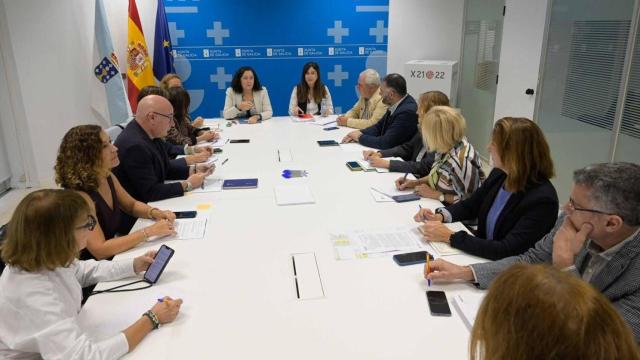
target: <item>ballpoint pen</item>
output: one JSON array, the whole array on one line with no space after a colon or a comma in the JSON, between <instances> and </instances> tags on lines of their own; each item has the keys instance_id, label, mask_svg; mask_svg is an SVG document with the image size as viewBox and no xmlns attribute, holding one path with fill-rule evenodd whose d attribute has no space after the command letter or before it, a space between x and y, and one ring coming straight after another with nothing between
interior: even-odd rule
<instances>
[{"instance_id":1,"label":"ballpoint pen","mask_svg":"<svg viewBox=\"0 0 640 360\"><path fill-rule=\"evenodd\" d=\"M430 261L429 252L428 254L427 252L426 257L427 275L431 274L430 273ZM431 279L427 279L429 288L431 285Z\"/></svg>"},{"instance_id":2,"label":"ballpoint pen","mask_svg":"<svg viewBox=\"0 0 640 360\"><path fill-rule=\"evenodd\" d=\"M222 163L221 166L225 164L229 159L230 158L226 158Z\"/></svg>"}]
</instances>

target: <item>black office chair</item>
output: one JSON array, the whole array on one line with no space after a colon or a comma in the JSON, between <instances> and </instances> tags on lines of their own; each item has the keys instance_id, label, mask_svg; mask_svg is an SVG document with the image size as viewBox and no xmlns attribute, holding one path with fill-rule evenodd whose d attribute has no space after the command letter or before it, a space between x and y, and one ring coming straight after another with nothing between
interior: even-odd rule
<instances>
[{"instance_id":1,"label":"black office chair","mask_svg":"<svg viewBox=\"0 0 640 360\"><path fill-rule=\"evenodd\" d=\"M6 235L8 223L0 227L0 245L2 244L4 240ZM0 259L0 275L1 275L5 267L5 263L3 262L1 258Z\"/></svg>"}]
</instances>

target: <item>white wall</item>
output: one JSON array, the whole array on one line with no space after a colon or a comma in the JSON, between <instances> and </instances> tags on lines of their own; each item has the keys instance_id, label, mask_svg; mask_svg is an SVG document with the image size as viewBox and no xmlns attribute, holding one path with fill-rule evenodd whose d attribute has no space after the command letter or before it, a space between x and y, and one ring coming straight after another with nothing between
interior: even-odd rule
<instances>
[{"instance_id":1,"label":"white wall","mask_svg":"<svg viewBox=\"0 0 640 360\"><path fill-rule=\"evenodd\" d=\"M548 0L506 0L506 14L504 18L502 44L499 68L499 81L497 90L494 120L507 116L520 116L533 119L536 97L538 90L539 74ZM526 95L524 91L528 88L535 89L535 95Z\"/></svg>"},{"instance_id":2,"label":"white wall","mask_svg":"<svg viewBox=\"0 0 640 360\"><path fill-rule=\"evenodd\" d=\"M388 44L387 73L397 72L402 74L405 62L416 59L435 60L454 60L459 61L462 35L462 27L464 15L464 0L390 0L389 15Z\"/></svg>"}]
</instances>

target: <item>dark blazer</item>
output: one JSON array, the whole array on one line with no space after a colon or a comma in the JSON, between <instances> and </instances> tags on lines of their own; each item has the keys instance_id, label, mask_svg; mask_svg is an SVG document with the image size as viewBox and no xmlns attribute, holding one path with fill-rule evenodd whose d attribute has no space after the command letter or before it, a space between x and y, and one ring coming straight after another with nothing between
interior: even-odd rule
<instances>
[{"instance_id":1,"label":"dark blazer","mask_svg":"<svg viewBox=\"0 0 640 360\"><path fill-rule=\"evenodd\" d=\"M451 238L451 245L470 254L494 260L521 254L531 248L539 240L552 229L557 219L559 205L556 190L548 180L538 183L527 184L525 190L511 195L497 219L494 229L493 240L485 240L487 216L499 190L503 185L507 175L502 170L494 168L485 181L469 198L446 207L452 217L453 222L478 218L478 228L474 237L463 231L456 232Z\"/></svg>"},{"instance_id":2,"label":"dark blazer","mask_svg":"<svg viewBox=\"0 0 640 360\"><path fill-rule=\"evenodd\" d=\"M605 264L603 268L590 279L590 284L608 298L632 331L637 342L640 342L640 284L640 233L620 248L611 259ZM553 243L556 232L560 229L564 220L564 214L558 218L555 228L535 244L533 248L521 255L507 258L497 261L471 265L474 271L479 288L487 288L499 273L516 263L525 263L538 264L543 263L552 264ZM571 269L574 274L581 277L587 264L588 256L588 243L592 240L587 240L575 258L575 268Z\"/></svg>"},{"instance_id":3,"label":"dark blazer","mask_svg":"<svg viewBox=\"0 0 640 360\"><path fill-rule=\"evenodd\" d=\"M398 105L392 115L388 109L379 122L365 129L361 130L362 134L359 139L359 143L365 146L378 149L389 149L409 141L415 134L417 130L417 105L414 98L408 94Z\"/></svg>"},{"instance_id":4,"label":"dark blazer","mask_svg":"<svg viewBox=\"0 0 640 360\"><path fill-rule=\"evenodd\" d=\"M136 121L131 121L114 142L119 152L120 165L112 170L122 185L129 194L137 200L145 202L156 201L184 195L181 183L173 183L165 184L164 180L179 180L186 179L189 174L189 169L184 159L170 160L167 151L171 146L161 139L151 139Z\"/></svg>"},{"instance_id":5,"label":"dark blazer","mask_svg":"<svg viewBox=\"0 0 640 360\"><path fill-rule=\"evenodd\" d=\"M416 161L417 157L424 146L422 139L421 132L418 130L410 141L389 149L380 151L382 157L399 157L406 161L390 160L389 172L396 172L411 173L420 178L428 175L433 164L435 153L433 152L426 152L420 161Z\"/></svg>"}]
</instances>

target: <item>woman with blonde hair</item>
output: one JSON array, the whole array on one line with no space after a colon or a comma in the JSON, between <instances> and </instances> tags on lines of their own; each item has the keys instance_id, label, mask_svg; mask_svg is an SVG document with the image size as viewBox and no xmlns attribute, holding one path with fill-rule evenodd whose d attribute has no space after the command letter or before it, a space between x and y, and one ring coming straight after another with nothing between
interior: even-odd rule
<instances>
[{"instance_id":1,"label":"woman with blonde hair","mask_svg":"<svg viewBox=\"0 0 640 360\"><path fill-rule=\"evenodd\" d=\"M16 208L11 220L6 240L0 248L0 255L7 265L0 278L0 359L25 358L66 359L110 359L119 358L131 351L153 330L161 324L172 322L178 313L183 300L166 297L160 302L152 299L153 306L131 325L121 332L103 340L96 340L85 334L78 321L78 315L81 309L81 286L130 277L147 269L154 259L156 252L151 251L133 259L110 261L77 261L78 252L86 246L89 237L96 230L97 222L87 202L76 191L47 189L34 192L26 196ZM116 310L105 308L107 312Z\"/></svg>"},{"instance_id":2,"label":"woman with blonde hair","mask_svg":"<svg viewBox=\"0 0 640 360\"><path fill-rule=\"evenodd\" d=\"M484 359L501 360L580 359L603 360L629 360L640 359L637 346L630 329L609 301L589 284L569 272L563 272L548 265L534 265L516 264L499 275L492 284L479 310L472 330L470 342L470 358L474 360Z\"/></svg>"},{"instance_id":3,"label":"woman with blonde hair","mask_svg":"<svg viewBox=\"0 0 640 360\"><path fill-rule=\"evenodd\" d=\"M434 153L428 151L424 143L421 132L419 130L410 141L401 145L385 150L376 151L372 150L364 150L363 155L364 159L369 161L370 165L379 168L389 169L390 172L400 172L413 174L417 177L422 177L428 175L434 160ZM449 106L449 100L446 94L439 91L429 91L420 95L418 106L418 127L420 127L427 112L432 108L436 106ZM393 160L386 160L385 157L400 157L405 161Z\"/></svg>"},{"instance_id":4,"label":"woman with blonde hair","mask_svg":"<svg viewBox=\"0 0 640 360\"><path fill-rule=\"evenodd\" d=\"M468 197L478 188L485 177L478 154L465 136L466 124L464 117L456 110L447 106L435 106L427 112L420 124L420 128L424 143L428 150L435 152L434 161L429 173L421 179L415 180L408 180L403 177L396 180L396 186L399 190L414 189L416 193L423 197L438 200L447 204L452 204Z\"/></svg>"},{"instance_id":5,"label":"woman with blonde hair","mask_svg":"<svg viewBox=\"0 0 640 360\"><path fill-rule=\"evenodd\" d=\"M435 215L431 210L422 209L414 216L414 220L424 223L422 230L427 240L445 242L470 254L494 260L523 253L551 230L557 218L559 204L556 191L550 180L555 174L548 144L540 128L530 119L506 117L497 121L493 129L492 140L488 148L494 164L494 168L480 188L468 198L455 204L437 209ZM453 232L441 223L462 221L478 219L478 227L473 236L465 231Z\"/></svg>"}]
</instances>

